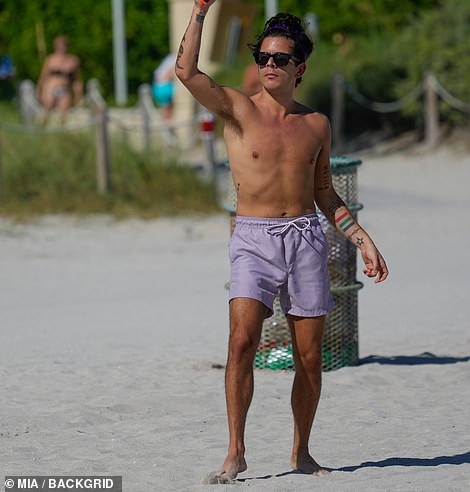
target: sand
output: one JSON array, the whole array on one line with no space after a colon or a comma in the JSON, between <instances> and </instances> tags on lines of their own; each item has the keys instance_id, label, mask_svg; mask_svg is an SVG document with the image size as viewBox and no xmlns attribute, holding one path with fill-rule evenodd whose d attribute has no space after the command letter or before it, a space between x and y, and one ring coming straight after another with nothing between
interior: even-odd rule
<instances>
[{"instance_id":1,"label":"sand","mask_svg":"<svg viewBox=\"0 0 470 492\"><path fill-rule=\"evenodd\" d=\"M0 475L122 475L125 492L223 490L298 491L470 491L470 332L469 271L470 231L467 218L470 202L470 155L443 148L433 152L416 151L363 155L364 163L359 172L359 195L364 207L358 218L376 240L388 262L392 274L385 284L377 286L367 281L359 296L360 365L325 373L323 391L311 439L312 453L321 464L336 469L328 478L317 478L290 472L289 462L292 428L289 400L292 372L255 371L255 394L247 425L247 470L234 485L201 485L204 476L223 462L227 441L223 380L228 327L226 288L229 273L227 250L229 227L225 214L203 218L115 221L107 217L86 218L47 217L33 224L16 224L0 220L0 331L1 361Z\"/></svg>"}]
</instances>

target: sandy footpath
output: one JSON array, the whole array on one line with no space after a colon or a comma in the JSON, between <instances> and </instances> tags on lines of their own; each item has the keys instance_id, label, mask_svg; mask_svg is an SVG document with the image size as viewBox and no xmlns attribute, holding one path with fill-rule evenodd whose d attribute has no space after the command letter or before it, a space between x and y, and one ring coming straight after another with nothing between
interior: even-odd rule
<instances>
[{"instance_id":1,"label":"sandy footpath","mask_svg":"<svg viewBox=\"0 0 470 492\"><path fill-rule=\"evenodd\" d=\"M324 465L338 470L323 479L290 472L289 462L292 428L289 400L292 372L256 371L255 394L247 425L247 459L249 468L233 486L207 486L200 483L206 473L222 464L227 442L222 370L211 367L225 362L228 322L225 283L228 279L227 243L229 230L227 216L116 222L106 217L83 219L48 217L35 224L13 224L0 219L0 475L122 475L125 492L223 490L298 491L470 491L470 295L469 279L470 229L467 216L470 205L470 156L442 149L432 153L412 152L381 156L366 154L359 172L359 196L364 205L358 219L377 241L390 266L392 276L380 287L368 282L359 295L361 365L325 373L323 391L311 441L312 454Z\"/></svg>"}]
</instances>

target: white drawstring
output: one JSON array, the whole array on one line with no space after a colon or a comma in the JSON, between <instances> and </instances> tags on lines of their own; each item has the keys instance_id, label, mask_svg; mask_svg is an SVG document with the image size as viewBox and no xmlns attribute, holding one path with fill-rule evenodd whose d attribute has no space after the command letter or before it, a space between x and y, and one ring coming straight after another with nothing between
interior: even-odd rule
<instances>
[{"instance_id":1,"label":"white drawstring","mask_svg":"<svg viewBox=\"0 0 470 492\"><path fill-rule=\"evenodd\" d=\"M298 231L303 231L311 227L311 223L309 218L305 217L300 217L293 220L289 221L285 223L271 225L266 227L265 230L270 234L275 235L279 235L283 233L287 230L293 225Z\"/></svg>"}]
</instances>

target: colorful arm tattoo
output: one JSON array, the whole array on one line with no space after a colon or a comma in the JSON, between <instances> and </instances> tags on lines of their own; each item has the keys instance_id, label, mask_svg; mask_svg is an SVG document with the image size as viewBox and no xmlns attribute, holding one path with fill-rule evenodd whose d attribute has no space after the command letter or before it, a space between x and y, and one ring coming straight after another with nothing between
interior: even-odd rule
<instances>
[{"instance_id":1,"label":"colorful arm tattoo","mask_svg":"<svg viewBox=\"0 0 470 492\"><path fill-rule=\"evenodd\" d=\"M339 229L344 233L346 233L349 229L355 225L355 223L349 212L345 212L335 219L336 224Z\"/></svg>"},{"instance_id":2,"label":"colorful arm tattoo","mask_svg":"<svg viewBox=\"0 0 470 492\"><path fill-rule=\"evenodd\" d=\"M349 211L345 211L335 218L335 222L338 230L341 232L359 248L364 244L364 238L361 233L361 229L354 220ZM356 227L350 234L346 234L348 230L355 226ZM356 235L359 235L354 239L352 238Z\"/></svg>"}]
</instances>

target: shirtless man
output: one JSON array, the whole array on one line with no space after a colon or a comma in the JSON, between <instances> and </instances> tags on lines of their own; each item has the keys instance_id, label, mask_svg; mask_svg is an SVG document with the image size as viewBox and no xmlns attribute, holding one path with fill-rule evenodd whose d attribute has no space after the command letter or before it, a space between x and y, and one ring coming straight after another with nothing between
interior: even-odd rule
<instances>
[{"instance_id":1,"label":"shirtless man","mask_svg":"<svg viewBox=\"0 0 470 492\"><path fill-rule=\"evenodd\" d=\"M201 104L219 116L224 121L224 135L238 199L236 225L229 248L232 269L230 283L230 332L225 384L229 433L228 453L222 466L210 479L217 482L230 481L246 469L244 435L246 417L253 393L253 362L260 338L263 320L272 313L273 300L278 291L291 331L295 370L291 401L294 420L294 435L291 462L292 468L313 475L324 475L328 471L319 465L309 453L309 437L320 395L322 358L321 349L325 315L332 307L327 268L327 244L316 215L317 206L338 231L350 239L360 251L365 264L364 273L379 283L389 276L386 263L369 236L357 223L333 187L330 168L330 129L327 117L294 101L294 89L307 68L305 62L313 47L299 19L289 14L280 14L267 21L263 32L252 46L262 88L260 92L250 97L236 90L218 85L198 68L197 63L204 20L209 8L217 0L195 0L189 25L183 37L176 62L176 75Z\"/></svg>"}]
</instances>

